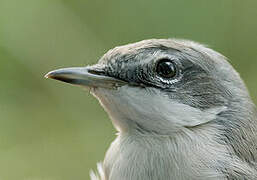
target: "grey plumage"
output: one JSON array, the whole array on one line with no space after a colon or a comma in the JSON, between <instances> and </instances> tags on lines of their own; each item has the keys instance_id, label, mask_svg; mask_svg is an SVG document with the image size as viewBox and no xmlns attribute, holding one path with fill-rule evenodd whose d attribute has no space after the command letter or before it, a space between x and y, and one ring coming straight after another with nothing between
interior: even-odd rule
<instances>
[{"instance_id":1,"label":"grey plumage","mask_svg":"<svg viewBox=\"0 0 257 180\"><path fill-rule=\"evenodd\" d=\"M200 44L191 41L172 39L151 39L128 45L117 47L107 52L100 60L98 64L80 69L79 73L74 69L64 69L50 72L47 77L78 85L90 87L92 94L97 97L109 115L114 125L119 132L117 139L113 142L106 155L102 169L99 164L98 168L101 173L101 179L110 180L158 180L168 180L172 179L179 180L205 180L214 179L239 180L243 179L252 180L257 179L257 119L256 108L250 98L246 87L238 74L222 55ZM156 64L163 59L167 59L175 64L176 74L171 78L164 78L156 73ZM92 174L92 178L96 180L97 176ZM106 79L100 81L101 77Z\"/></svg>"}]
</instances>

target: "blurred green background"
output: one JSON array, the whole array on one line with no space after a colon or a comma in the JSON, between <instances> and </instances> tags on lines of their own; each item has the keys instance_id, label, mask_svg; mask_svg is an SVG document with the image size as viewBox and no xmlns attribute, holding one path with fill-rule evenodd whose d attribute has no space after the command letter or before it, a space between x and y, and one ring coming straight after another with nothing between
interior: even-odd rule
<instances>
[{"instance_id":1,"label":"blurred green background","mask_svg":"<svg viewBox=\"0 0 257 180\"><path fill-rule=\"evenodd\" d=\"M0 0L0 180L87 180L90 168L95 169L97 162L102 160L109 145L115 137L115 131L106 114L95 99L87 91L58 82L47 80L43 77L46 72L57 68L73 66L81 66L94 63L109 49L115 46L150 38L163 38L174 37L190 39L204 43L228 57L235 68L240 72L248 87L255 102L257 102L256 62L257 50L257 1L249 0L218 0L212 1L200 0L196 1L170 0L90 0Z\"/></svg>"}]
</instances>

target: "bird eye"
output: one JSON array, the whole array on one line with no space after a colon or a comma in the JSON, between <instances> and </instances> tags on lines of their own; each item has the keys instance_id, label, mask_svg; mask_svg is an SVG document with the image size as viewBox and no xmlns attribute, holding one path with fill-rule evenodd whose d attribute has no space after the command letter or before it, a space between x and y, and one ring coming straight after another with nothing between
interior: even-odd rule
<instances>
[{"instance_id":1,"label":"bird eye","mask_svg":"<svg viewBox=\"0 0 257 180\"><path fill-rule=\"evenodd\" d=\"M176 68L175 63L168 59L161 59L157 64L156 68L156 72L160 77L167 78L173 78L176 74Z\"/></svg>"}]
</instances>

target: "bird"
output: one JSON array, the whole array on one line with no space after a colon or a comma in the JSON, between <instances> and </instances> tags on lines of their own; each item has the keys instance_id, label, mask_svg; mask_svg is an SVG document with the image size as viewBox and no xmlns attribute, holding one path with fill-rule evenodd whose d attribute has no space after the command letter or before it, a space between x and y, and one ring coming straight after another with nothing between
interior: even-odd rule
<instances>
[{"instance_id":1,"label":"bird","mask_svg":"<svg viewBox=\"0 0 257 180\"><path fill-rule=\"evenodd\" d=\"M170 39L150 39L115 47L103 55L97 64L81 67L62 68L49 72L46 77L88 89L98 100L109 116L117 132L117 137L111 144L106 154L103 162L97 165L98 172L90 172L91 180L257 180L257 114L256 107L251 98L245 84L238 73L232 66L226 57L205 45L189 40L168 38Z\"/></svg>"}]
</instances>

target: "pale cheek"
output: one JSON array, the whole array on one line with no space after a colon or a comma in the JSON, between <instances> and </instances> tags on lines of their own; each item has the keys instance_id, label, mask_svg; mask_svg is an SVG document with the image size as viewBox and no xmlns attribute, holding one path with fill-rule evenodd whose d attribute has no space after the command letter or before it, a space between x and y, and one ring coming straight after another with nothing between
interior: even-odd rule
<instances>
[{"instance_id":1,"label":"pale cheek","mask_svg":"<svg viewBox=\"0 0 257 180\"><path fill-rule=\"evenodd\" d=\"M116 129L124 129L130 125L128 124L134 123L138 123L143 126L149 130L160 131L165 132L169 131L173 131L176 126L173 122L167 119L166 111L161 103L156 101L159 98L152 95L154 94L150 94L142 89L134 88L122 88L118 90L114 90L98 89L94 91L94 95L96 96L111 118L113 123L119 128Z\"/></svg>"},{"instance_id":2,"label":"pale cheek","mask_svg":"<svg viewBox=\"0 0 257 180\"><path fill-rule=\"evenodd\" d=\"M125 127L129 123L136 122L150 130L157 130L165 132L176 131L180 128L187 126L190 127L196 126L200 124L208 122L216 118L216 114L224 110L224 107L218 107L202 111L201 110L175 101L171 99L167 96L163 96L158 90L154 91L149 91L145 89L131 87L123 87L118 90L109 90L97 88L94 92L95 96L97 96L102 105L108 113L112 120L115 125Z\"/></svg>"}]
</instances>

